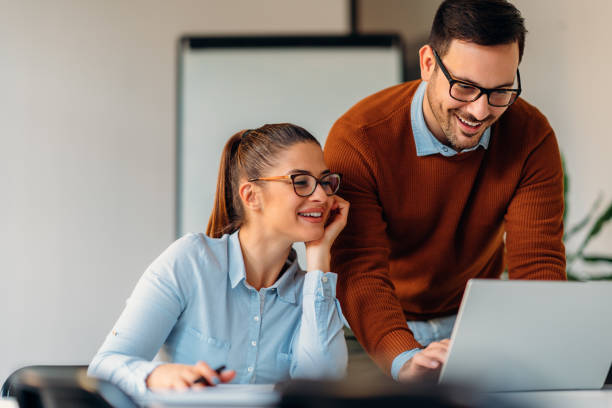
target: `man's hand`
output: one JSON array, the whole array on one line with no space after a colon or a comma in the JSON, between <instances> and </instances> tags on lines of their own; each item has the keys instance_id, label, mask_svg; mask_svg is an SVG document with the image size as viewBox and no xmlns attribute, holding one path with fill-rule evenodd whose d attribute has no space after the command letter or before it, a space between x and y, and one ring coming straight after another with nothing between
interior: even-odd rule
<instances>
[{"instance_id":1,"label":"man's hand","mask_svg":"<svg viewBox=\"0 0 612 408\"><path fill-rule=\"evenodd\" d=\"M201 361L195 365L173 364L162 364L155 368L150 374L146 380L146 384L149 389L154 390L173 389L180 390L190 388L204 388L203 384L197 381L200 377L204 377L209 384L216 384L228 382L234 378L236 374L234 370L226 370L218 374L205 363Z\"/></svg>"},{"instance_id":2,"label":"man's hand","mask_svg":"<svg viewBox=\"0 0 612 408\"><path fill-rule=\"evenodd\" d=\"M398 380L401 382L424 381L437 381L441 367L446 361L450 339L445 339L438 342L434 342L430 344L424 349L416 354L402 366L398 375Z\"/></svg>"}]
</instances>

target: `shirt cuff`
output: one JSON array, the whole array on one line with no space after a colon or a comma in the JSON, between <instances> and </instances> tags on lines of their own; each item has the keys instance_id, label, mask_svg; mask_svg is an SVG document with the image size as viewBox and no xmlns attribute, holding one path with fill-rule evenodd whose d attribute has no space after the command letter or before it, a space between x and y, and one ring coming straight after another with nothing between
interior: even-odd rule
<instances>
[{"instance_id":1,"label":"shirt cuff","mask_svg":"<svg viewBox=\"0 0 612 408\"><path fill-rule=\"evenodd\" d=\"M139 395L143 395L148 392L148 388L146 384L146 381L151 372L159 366L166 363L161 361L140 361L132 364L130 368L136 379L135 383L135 387L134 391Z\"/></svg>"},{"instance_id":2,"label":"shirt cuff","mask_svg":"<svg viewBox=\"0 0 612 408\"><path fill-rule=\"evenodd\" d=\"M391 375L394 380L398 381L399 372L405 363L409 360L417 353L423 349L419 348L414 348L416 349L409 350L402 353L395 357L392 363L391 370Z\"/></svg>"},{"instance_id":3,"label":"shirt cuff","mask_svg":"<svg viewBox=\"0 0 612 408\"><path fill-rule=\"evenodd\" d=\"M335 299L336 293L337 274L330 272L325 273L319 270L314 270L306 273L304 282L303 293L305 296L312 295L329 299Z\"/></svg>"}]
</instances>

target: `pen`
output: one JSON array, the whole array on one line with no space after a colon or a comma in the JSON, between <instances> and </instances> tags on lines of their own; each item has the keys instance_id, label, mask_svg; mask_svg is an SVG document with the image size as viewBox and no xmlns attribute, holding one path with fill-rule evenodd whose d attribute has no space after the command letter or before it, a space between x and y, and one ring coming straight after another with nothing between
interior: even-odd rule
<instances>
[{"instance_id":1,"label":"pen","mask_svg":"<svg viewBox=\"0 0 612 408\"><path fill-rule=\"evenodd\" d=\"M195 384L201 383L207 386L211 386L214 385L210 383L205 377L201 376L192 383ZM225 370L226 366L225 365L221 365L221 366L217 368L214 371L218 374L216 375L220 375L223 370Z\"/></svg>"}]
</instances>

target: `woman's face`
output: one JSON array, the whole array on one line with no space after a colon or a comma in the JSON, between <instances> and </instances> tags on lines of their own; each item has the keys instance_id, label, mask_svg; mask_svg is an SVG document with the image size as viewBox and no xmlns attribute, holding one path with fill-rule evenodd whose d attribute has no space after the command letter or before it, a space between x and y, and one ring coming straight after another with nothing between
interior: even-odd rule
<instances>
[{"instance_id":1,"label":"woman's face","mask_svg":"<svg viewBox=\"0 0 612 408\"><path fill-rule=\"evenodd\" d=\"M291 242L306 242L318 239L322 237L326 220L334 199L326 194L321 186L317 185L315 190L309 197L301 197L296 194L290 179L286 180L258 182L261 196L261 210L255 216L262 217L263 225L279 237L285 237ZM309 174L319 178L329 172L323 158L323 152L317 144L310 142L302 142L293 145L279 153L275 159L276 165L267 169L260 177L272 177L296 174Z\"/></svg>"}]
</instances>

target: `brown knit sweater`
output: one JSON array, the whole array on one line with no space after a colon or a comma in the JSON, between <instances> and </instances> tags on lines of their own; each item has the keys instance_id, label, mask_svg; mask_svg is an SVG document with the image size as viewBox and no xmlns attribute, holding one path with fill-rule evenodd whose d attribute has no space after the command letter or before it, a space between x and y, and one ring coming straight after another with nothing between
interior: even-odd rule
<instances>
[{"instance_id":1,"label":"brown knit sweater","mask_svg":"<svg viewBox=\"0 0 612 408\"><path fill-rule=\"evenodd\" d=\"M368 97L353 107L335 123L326 142L324 159L330 168L343 174L341 196L351 203L347 225L332 249L332 269L339 274L337 293L344 313L359 342L387 374L393 359L402 352L421 346L407 327L406 320L423 320L457 313L467 280L471 278L498 278L506 265L511 279L565 279L565 253L562 241L563 177L560 156L555 135L546 118L534 107L519 98L492 127L490 146L448 157L439 154L417 157L411 126L410 111L411 102L420 80L395 86Z\"/></svg>"}]
</instances>

